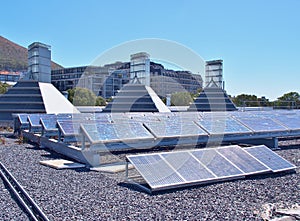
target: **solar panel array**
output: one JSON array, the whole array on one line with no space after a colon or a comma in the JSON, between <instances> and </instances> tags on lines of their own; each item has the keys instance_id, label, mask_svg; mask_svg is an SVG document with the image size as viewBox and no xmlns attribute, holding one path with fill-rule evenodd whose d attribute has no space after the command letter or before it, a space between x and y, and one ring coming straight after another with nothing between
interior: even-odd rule
<instances>
[{"instance_id":1,"label":"solar panel array","mask_svg":"<svg viewBox=\"0 0 300 221\"><path fill-rule=\"evenodd\" d=\"M40 133L43 131L51 131L54 136L57 127L60 137L77 135L81 124L89 124L97 122L97 133L86 129L87 134L82 135L92 137L91 141L96 142L107 141L111 139L113 141L132 138L136 139L137 145L143 137L136 134L146 133L145 140L150 135L158 140L155 145L176 145L180 139L181 144L191 144L207 142L211 135L222 135L226 141L232 141L245 139L266 138L282 136L291 136L300 135L300 116L299 111L255 111L251 112L185 112L163 113L106 113L84 114L60 114L56 115L38 114L19 114L17 118L18 122L14 125L20 129L26 129L26 125L29 121L31 132ZM105 128L109 123L115 125Z\"/></svg>"},{"instance_id":2,"label":"solar panel array","mask_svg":"<svg viewBox=\"0 0 300 221\"><path fill-rule=\"evenodd\" d=\"M244 149L238 146L227 146L229 147L224 147L183 151L136 155L127 156L127 158L140 174L149 186L151 191L161 190L166 189L184 186L228 180L242 178L248 175L270 172L274 172L295 169L296 167L266 147L264 146L253 147Z\"/></svg>"}]
</instances>

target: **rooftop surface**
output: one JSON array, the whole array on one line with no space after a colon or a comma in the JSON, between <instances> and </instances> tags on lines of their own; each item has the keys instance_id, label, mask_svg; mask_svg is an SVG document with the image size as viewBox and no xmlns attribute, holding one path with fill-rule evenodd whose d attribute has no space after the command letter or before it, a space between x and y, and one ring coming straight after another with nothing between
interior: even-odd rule
<instances>
[{"instance_id":1,"label":"rooftop surface","mask_svg":"<svg viewBox=\"0 0 300 221\"><path fill-rule=\"evenodd\" d=\"M300 203L300 140L280 141L281 150L275 152L297 166L296 173L281 174L270 174L250 177L246 179L207 185L201 185L193 187L161 192L150 195L141 191L134 186L124 183L125 173L112 174L90 171L86 168L73 170L57 170L39 164L40 160L61 159L60 155L39 148L32 144L18 144L14 138L5 138L6 144L0 146L0 160L12 173L30 195L43 210L50 220L158 220L260 220L266 216L265 208L272 206L278 208L287 208ZM0 182L0 188L4 191L0 191L0 208L4 208L0 211L0 220L28 220L26 214L21 210L12 198L2 182ZM121 153L118 157L125 159L125 155Z\"/></svg>"}]
</instances>

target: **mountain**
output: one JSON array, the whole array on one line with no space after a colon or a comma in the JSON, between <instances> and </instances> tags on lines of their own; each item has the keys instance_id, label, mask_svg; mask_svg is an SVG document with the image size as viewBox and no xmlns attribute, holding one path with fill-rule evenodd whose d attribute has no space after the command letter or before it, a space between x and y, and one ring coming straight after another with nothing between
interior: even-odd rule
<instances>
[{"instance_id":1,"label":"mountain","mask_svg":"<svg viewBox=\"0 0 300 221\"><path fill-rule=\"evenodd\" d=\"M23 70L27 70L28 61L27 60L28 53L27 52L27 48L21 46L1 36L0 37L0 70L19 71ZM51 64L51 70L56 69L63 68L62 66L52 61Z\"/></svg>"}]
</instances>

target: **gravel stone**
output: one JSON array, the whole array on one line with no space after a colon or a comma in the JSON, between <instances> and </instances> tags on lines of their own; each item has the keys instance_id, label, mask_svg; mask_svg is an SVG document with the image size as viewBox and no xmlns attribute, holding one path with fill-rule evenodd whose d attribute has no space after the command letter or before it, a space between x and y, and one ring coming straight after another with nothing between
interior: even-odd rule
<instances>
[{"instance_id":1,"label":"gravel stone","mask_svg":"<svg viewBox=\"0 0 300 221\"><path fill-rule=\"evenodd\" d=\"M296 173L290 173L268 174L250 177L245 179L206 185L202 185L160 192L150 195L141 191L135 186L124 183L124 173L114 175L91 171L85 168L70 170L57 170L41 165L38 161L60 158L64 158L55 153L39 148L33 144L17 144L15 139L6 137L6 145L0 145L0 160L12 173L30 195L42 209L50 220L162 220L262 220L261 215L264 204L276 204L283 208L291 206L300 202L300 181L299 168L296 169ZM0 220L27 220L26 214L22 211L11 197L5 186L0 181ZM280 142L282 149L275 152L299 167L300 163L300 140ZM119 158L124 158L125 154L121 154Z\"/></svg>"}]
</instances>

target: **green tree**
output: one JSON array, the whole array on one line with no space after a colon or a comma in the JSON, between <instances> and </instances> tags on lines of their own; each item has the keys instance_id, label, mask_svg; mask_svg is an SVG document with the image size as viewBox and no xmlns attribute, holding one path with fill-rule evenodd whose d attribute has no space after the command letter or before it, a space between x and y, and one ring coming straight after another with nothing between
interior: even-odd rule
<instances>
[{"instance_id":1,"label":"green tree","mask_svg":"<svg viewBox=\"0 0 300 221\"><path fill-rule=\"evenodd\" d=\"M112 101L113 99L114 98L110 97L106 99L106 103L108 103Z\"/></svg>"},{"instance_id":2,"label":"green tree","mask_svg":"<svg viewBox=\"0 0 300 221\"><path fill-rule=\"evenodd\" d=\"M0 94L2 94L6 93L8 88L9 88L9 85L6 83L4 83L0 82Z\"/></svg>"},{"instance_id":3,"label":"green tree","mask_svg":"<svg viewBox=\"0 0 300 221\"><path fill-rule=\"evenodd\" d=\"M178 93L173 93L171 96L171 101L172 105L177 106L189 106L192 101L193 103L193 99L190 93L188 92L176 92Z\"/></svg>"},{"instance_id":4,"label":"green tree","mask_svg":"<svg viewBox=\"0 0 300 221\"><path fill-rule=\"evenodd\" d=\"M105 99L103 97L99 96L96 98L96 102L95 106L105 106L107 104Z\"/></svg>"},{"instance_id":5,"label":"green tree","mask_svg":"<svg viewBox=\"0 0 300 221\"><path fill-rule=\"evenodd\" d=\"M277 97L277 101L275 101L276 106L283 106L287 107L298 106L300 105L300 94L297 92L290 92L288 93L287 93L278 98Z\"/></svg>"},{"instance_id":6,"label":"green tree","mask_svg":"<svg viewBox=\"0 0 300 221\"><path fill-rule=\"evenodd\" d=\"M95 94L91 91L89 89L83 88L77 87L79 88L69 89L68 92L68 100L76 106L95 106L96 104L96 100L97 98Z\"/></svg>"},{"instance_id":7,"label":"green tree","mask_svg":"<svg viewBox=\"0 0 300 221\"><path fill-rule=\"evenodd\" d=\"M242 94L237 96L233 98L232 99L232 100L235 105L240 107L245 106L259 106L259 104L257 96L255 95Z\"/></svg>"}]
</instances>

